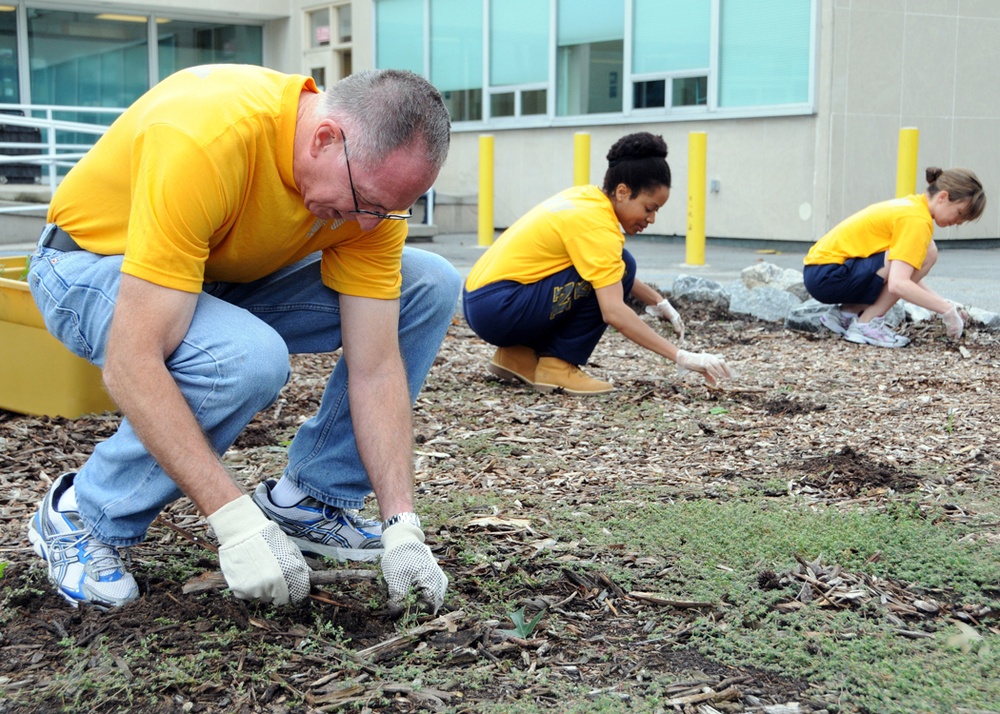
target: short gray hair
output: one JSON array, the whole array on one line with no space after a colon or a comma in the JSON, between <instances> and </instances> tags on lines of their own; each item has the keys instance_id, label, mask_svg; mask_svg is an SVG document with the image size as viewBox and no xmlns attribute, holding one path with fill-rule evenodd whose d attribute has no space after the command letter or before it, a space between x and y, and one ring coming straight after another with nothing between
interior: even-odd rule
<instances>
[{"instance_id":1,"label":"short gray hair","mask_svg":"<svg viewBox=\"0 0 1000 714\"><path fill-rule=\"evenodd\" d=\"M323 94L319 109L327 116L334 116L343 120L350 130L351 154L358 162L370 165L378 162L394 150L422 142L428 163L438 170L445 163L450 143L450 118L440 93L423 77L405 70L385 69L360 71L338 81Z\"/></svg>"}]
</instances>

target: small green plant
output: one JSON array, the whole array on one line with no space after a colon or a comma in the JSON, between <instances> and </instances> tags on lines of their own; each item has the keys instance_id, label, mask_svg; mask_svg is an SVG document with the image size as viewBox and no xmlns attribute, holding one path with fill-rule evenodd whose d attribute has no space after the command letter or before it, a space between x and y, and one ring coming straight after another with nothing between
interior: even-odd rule
<instances>
[{"instance_id":1,"label":"small green plant","mask_svg":"<svg viewBox=\"0 0 1000 714\"><path fill-rule=\"evenodd\" d=\"M0 578L2 578L5 570L8 564L8 563L4 562L0 562Z\"/></svg>"},{"instance_id":2,"label":"small green plant","mask_svg":"<svg viewBox=\"0 0 1000 714\"><path fill-rule=\"evenodd\" d=\"M954 425L954 415L955 411L953 407L948 407L947 418L946 431L949 435L953 433Z\"/></svg>"},{"instance_id":3,"label":"small green plant","mask_svg":"<svg viewBox=\"0 0 1000 714\"><path fill-rule=\"evenodd\" d=\"M715 415L721 415L726 414L730 411L727 407L718 406L710 409L710 414Z\"/></svg>"},{"instance_id":4,"label":"small green plant","mask_svg":"<svg viewBox=\"0 0 1000 714\"><path fill-rule=\"evenodd\" d=\"M522 606L518 611L508 613L514 625L514 630L501 630L501 632L517 636L522 639L529 639L544 614L544 610L540 611L536 616L529 621L525 620L525 608Z\"/></svg>"}]
</instances>

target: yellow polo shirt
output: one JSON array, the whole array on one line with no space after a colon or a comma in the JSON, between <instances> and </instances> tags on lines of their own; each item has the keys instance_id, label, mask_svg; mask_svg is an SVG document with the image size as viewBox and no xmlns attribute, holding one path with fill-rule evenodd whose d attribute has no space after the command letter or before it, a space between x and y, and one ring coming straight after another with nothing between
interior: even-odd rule
<instances>
[{"instance_id":1,"label":"yellow polo shirt","mask_svg":"<svg viewBox=\"0 0 1000 714\"><path fill-rule=\"evenodd\" d=\"M48 218L72 235L83 248L99 254L124 255L122 272L170 288L197 294L205 281L248 282L265 276L321 249L323 283L340 293L391 300L399 297L401 255L407 228L405 221L383 221L372 231L363 231L357 221L321 222L305 208L292 173L294 133L300 92L318 92L312 79L248 65L211 65L182 70L160 82L129 107L64 179L51 201Z\"/></svg>"},{"instance_id":2,"label":"yellow polo shirt","mask_svg":"<svg viewBox=\"0 0 1000 714\"><path fill-rule=\"evenodd\" d=\"M466 289L471 291L492 283L505 280L531 284L571 266L596 289L611 285L623 279L625 266L622 256L625 239L610 200L598 186L588 185L566 189L536 206L510 226L480 258L473 267L466 281Z\"/></svg>"}]
</instances>

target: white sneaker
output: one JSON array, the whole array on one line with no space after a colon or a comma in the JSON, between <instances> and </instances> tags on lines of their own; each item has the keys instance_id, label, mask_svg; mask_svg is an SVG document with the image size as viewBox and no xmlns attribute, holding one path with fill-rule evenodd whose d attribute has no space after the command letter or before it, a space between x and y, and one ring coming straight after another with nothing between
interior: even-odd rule
<instances>
[{"instance_id":1,"label":"white sneaker","mask_svg":"<svg viewBox=\"0 0 1000 714\"><path fill-rule=\"evenodd\" d=\"M90 603L102 609L119 606L137 598L139 594L135 579L126 569L117 548L100 542L86 530L77 511L58 509L59 498L73 486L73 479L76 473L62 474L52 485L29 524L28 536L35 552L47 561L49 578L57 587L61 595L75 607L81 602Z\"/></svg>"},{"instance_id":2,"label":"white sneaker","mask_svg":"<svg viewBox=\"0 0 1000 714\"><path fill-rule=\"evenodd\" d=\"M863 323L856 319L852 321L844 336L846 340L860 344L866 344L883 347L894 348L906 346L910 342L909 338L897 334L886 326L884 317L876 317L867 323Z\"/></svg>"},{"instance_id":3,"label":"white sneaker","mask_svg":"<svg viewBox=\"0 0 1000 714\"><path fill-rule=\"evenodd\" d=\"M836 334L841 336L845 335L851 323L856 316L843 313L838 307L833 309L821 315L819 320L822 325Z\"/></svg>"}]
</instances>

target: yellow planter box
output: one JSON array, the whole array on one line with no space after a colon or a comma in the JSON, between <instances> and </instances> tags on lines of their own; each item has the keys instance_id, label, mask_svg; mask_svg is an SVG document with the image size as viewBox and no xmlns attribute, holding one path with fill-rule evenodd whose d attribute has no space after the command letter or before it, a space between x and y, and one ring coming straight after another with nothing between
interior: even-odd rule
<instances>
[{"instance_id":1,"label":"yellow planter box","mask_svg":"<svg viewBox=\"0 0 1000 714\"><path fill-rule=\"evenodd\" d=\"M42 317L23 278L27 262L26 257L0 257L0 409L27 414L75 418L84 414L115 411L116 407L104 389L99 368L72 353L46 330Z\"/></svg>"}]
</instances>

